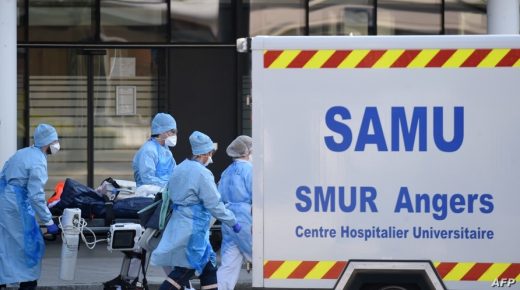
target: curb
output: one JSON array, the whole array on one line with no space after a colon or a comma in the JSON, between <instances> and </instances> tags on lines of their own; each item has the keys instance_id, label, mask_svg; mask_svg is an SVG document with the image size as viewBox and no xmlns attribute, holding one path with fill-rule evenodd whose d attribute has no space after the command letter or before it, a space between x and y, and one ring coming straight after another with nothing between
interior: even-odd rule
<instances>
[{"instance_id":1,"label":"curb","mask_svg":"<svg viewBox=\"0 0 520 290\"><path fill-rule=\"evenodd\" d=\"M103 285L101 284L92 284L88 285L75 285L53 286L38 286L37 289L40 290L96 290L103 289ZM252 285L249 283L242 283L236 285L235 290L248 290L252 289ZM154 285L149 285L149 289L152 290L158 290L160 285L156 284L152 284ZM19 288L17 287L7 287L6 290L16 290ZM197 286L196 289L198 288Z\"/></svg>"}]
</instances>

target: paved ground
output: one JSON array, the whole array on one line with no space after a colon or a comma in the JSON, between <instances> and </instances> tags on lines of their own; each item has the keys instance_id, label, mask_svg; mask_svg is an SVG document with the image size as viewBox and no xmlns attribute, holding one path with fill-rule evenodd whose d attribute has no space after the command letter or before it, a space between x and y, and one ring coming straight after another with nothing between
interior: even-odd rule
<instances>
[{"instance_id":1,"label":"paved ground","mask_svg":"<svg viewBox=\"0 0 520 290\"><path fill-rule=\"evenodd\" d=\"M99 243L94 250L89 250L82 243L78 255L75 277L74 281L64 281L59 279L61 248L61 239L53 242L46 242L47 247L44 259L42 265L42 274L38 284L38 289L47 290L66 290L77 289L81 290L102 289L102 283L114 278L119 274L123 258L123 254L117 251L111 252L107 250L105 242ZM150 266L147 275L151 289L157 289L159 284L164 280L165 274L161 268ZM252 275L243 269L239 279L239 283L235 289L251 289L251 283ZM198 289L198 281L194 279L193 284ZM7 289L18 289L13 287Z\"/></svg>"}]
</instances>

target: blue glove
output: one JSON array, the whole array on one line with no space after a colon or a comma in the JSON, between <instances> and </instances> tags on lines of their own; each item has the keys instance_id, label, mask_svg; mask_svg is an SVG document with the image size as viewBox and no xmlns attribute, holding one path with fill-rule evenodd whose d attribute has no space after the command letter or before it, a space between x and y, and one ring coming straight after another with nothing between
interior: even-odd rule
<instances>
[{"instance_id":1,"label":"blue glove","mask_svg":"<svg viewBox=\"0 0 520 290\"><path fill-rule=\"evenodd\" d=\"M47 233L50 234L54 234L54 235L58 234L60 230L59 228L56 224L52 224L52 225L47 226Z\"/></svg>"},{"instance_id":2,"label":"blue glove","mask_svg":"<svg viewBox=\"0 0 520 290\"><path fill-rule=\"evenodd\" d=\"M232 228L235 233L239 233L241 229L241 225L238 223L236 223Z\"/></svg>"}]
</instances>

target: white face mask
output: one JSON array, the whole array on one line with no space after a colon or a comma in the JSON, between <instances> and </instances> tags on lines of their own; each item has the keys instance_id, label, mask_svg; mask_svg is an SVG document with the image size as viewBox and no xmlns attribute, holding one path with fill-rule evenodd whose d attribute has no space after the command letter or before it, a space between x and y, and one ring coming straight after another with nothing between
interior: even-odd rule
<instances>
[{"instance_id":1,"label":"white face mask","mask_svg":"<svg viewBox=\"0 0 520 290\"><path fill-rule=\"evenodd\" d=\"M54 155L60 150L60 144L58 143L53 143L55 144L51 144L50 147L51 154Z\"/></svg>"},{"instance_id":2,"label":"white face mask","mask_svg":"<svg viewBox=\"0 0 520 290\"><path fill-rule=\"evenodd\" d=\"M253 155L251 154L250 153L248 161L252 163L253 161Z\"/></svg>"},{"instance_id":3,"label":"white face mask","mask_svg":"<svg viewBox=\"0 0 520 290\"><path fill-rule=\"evenodd\" d=\"M175 147L177 142L177 136L175 135L173 136L171 136L165 139L165 144L169 147Z\"/></svg>"},{"instance_id":4,"label":"white face mask","mask_svg":"<svg viewBox=\"0 0 520 290\"><path fill-rule=\"evenodd\" d=\"M209 157L204 165L205 166L207 167L208 165L213 163L212 157Z\"/></svg>"}]
</instances>

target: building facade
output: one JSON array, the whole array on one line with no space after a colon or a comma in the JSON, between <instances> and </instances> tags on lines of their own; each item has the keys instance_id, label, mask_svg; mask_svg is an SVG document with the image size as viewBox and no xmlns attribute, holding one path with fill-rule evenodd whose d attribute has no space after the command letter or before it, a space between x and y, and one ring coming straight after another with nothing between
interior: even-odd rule
<instances>
[{"instance_id":1,"label":"building facade","mask_svg":"<svg viewBox=\"0 0 520 290\"><path fill-rule=\"evenodd\" d=\"M486 0L116 0L18 0L18 148L31 145L34 127L41 122L51 123L59 131L62 148L60 154L49 158L49 191L57 181L70 177L95 188L106 177L134 180L131 164L134 153L150 135L150 120L156 112L170 112L178 122L178 144L172 151L178 163L190 155L188 136L194 130L202 131L211 136L220 148L211 167L217 179L229 161L223 149L239 134L251 134L251 89L248 55L236 53L235 42L237 38L260 35L392 35L485 34L487 30Z\"/></svg>"}]
</instances>

